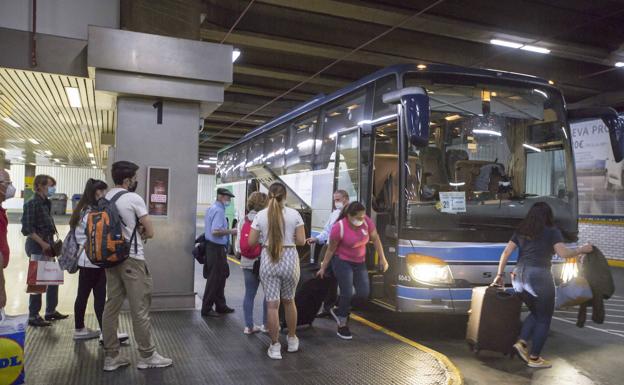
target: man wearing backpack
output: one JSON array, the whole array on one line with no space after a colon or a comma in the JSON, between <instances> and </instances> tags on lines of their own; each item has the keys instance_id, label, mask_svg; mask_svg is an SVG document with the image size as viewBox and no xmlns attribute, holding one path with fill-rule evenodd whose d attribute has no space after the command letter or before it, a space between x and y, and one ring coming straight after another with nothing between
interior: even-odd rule
<instances>
[{"instance_id":1,"label":"man wearing backpack","mask_svg":"<svg viewBox=\"0 0 624 385\"><path fill-rule=\"evenodd\" d=\"M172 360L157 353L152 336L149 312L152 290L152 278L146 263L142 241L154 237L154 231L144 200L135 192L137 185L137 165L127 161L119 161L112 165L111 173L115 186L107 194L105 199L114 202L122 224L123 239L130 240L129 257L122 262L106 269L107 289L107 299L103 316L103 331L105 354L104 371L113 371L121 367L129 365L130 361L119 354L120 344L117 334L119 313L124 300L128 299L135 338L140 355L137 369L160 368L172 365Z\"/></svg>"}]
</instances>

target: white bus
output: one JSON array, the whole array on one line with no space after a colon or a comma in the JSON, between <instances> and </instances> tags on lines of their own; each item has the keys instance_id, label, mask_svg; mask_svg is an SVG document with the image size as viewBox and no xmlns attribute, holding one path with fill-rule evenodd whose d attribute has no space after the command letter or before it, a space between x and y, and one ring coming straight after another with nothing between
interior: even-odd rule
<instances>
[{"instance_id":1,"label":"white bus","mask_svg":"<svg viewBox=\"0 0 624 385\"><path fill-rule=\"evenodd\" d=\"M379 272L376 255L366 257L371 278L371 300L389 309L405 312L465 313L469 307L473 286L492 283L500 254L518 224L533 203L540 201L548 202L554 210L557 223L570 243L577 240L577 191L568 120L573 116L580 118L601 116L613 132L614 153L621 159L623 128L614 124L615 111L608 109L567 111L560 91L543 80L532 76L495 71L435 65L424 66L398 65L381 70L327 96L321 95L254 130L218 153L218 184L232 190L237 197L230 212L232 225L244 215L245 199L253 190L265 191L273 181L282 181L289 189L288 205L299 210L305 219L308 236L320 232L332 211L332 191L342 189L364 204L379 230L390 267L385 274ZM315 250L301 249L301 255L314 261Z\"/></svg>"}]
</instances>

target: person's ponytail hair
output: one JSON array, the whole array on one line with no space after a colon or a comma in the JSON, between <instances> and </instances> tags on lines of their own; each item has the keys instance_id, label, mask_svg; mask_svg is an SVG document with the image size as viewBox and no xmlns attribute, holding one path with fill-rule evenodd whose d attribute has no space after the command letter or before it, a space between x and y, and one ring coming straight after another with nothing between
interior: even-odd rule
<instances>
[{"instance_id":1,"label":"person's ponytail hair","mask_svg":"<svg viewBox=\"0 0 624 385\"><path fill-rule=\"evenodd\" d=\"M90 178L87 182L83 193L73 212L69 223L71 228L76 228L80 221L82 212L86 207L90 206L94 206L97 204L96 197L96 192L99 190L106 190L109 186L103 181Z\"/></svg>"},{"instance_id":2,"label":"person's ponytail hair","mask_svg":"<svg viewBox=\"0 0 624 385\"><path fill-rule=\"evenodd\" d=\"M336 222L343 219L348 216L354 216L358 213L366 210L365 206L361 203L357 201L353 201L343 208Z\"/></svg>"},{"instance_id":3,"label":"person's ponytail hair","mask_svg":"<svg viewBox=\"0 0 624 385\"><path fill-rule=\"evenodd\" d=\"M282 208L286 197L286 189L283 184L276 182L271 185L269 189L268 214L268 252L271 259L274 263L279 261L283 247L283 237L284 221Z\"/></svg>"}]
</instances>

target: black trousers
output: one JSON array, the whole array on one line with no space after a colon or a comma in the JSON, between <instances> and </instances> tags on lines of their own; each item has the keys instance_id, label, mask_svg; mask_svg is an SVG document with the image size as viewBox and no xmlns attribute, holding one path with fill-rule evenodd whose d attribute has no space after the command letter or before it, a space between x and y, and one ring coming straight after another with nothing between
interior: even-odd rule
<instances>
[{"instance_id":1,"label":"black trousers","mask_svg":"<svg viewBox=\"0 0 624 385\"><path fill-rule=\"evenodd\" d=\"M222 311L227 307L224 292L227 277L229 276L229 267L227 263L226 248L225 246L207 242L206 247L206 262L204 266L204 276L207 280L204 293L201 312L204 314L210 311L214 305L214 310L218 312Z\"/></svg>"},{"instance_id":2,"label":"black trousers","mask_svg":"<svg viewBox=\"0 0 624 385\"><path fill-rule=\"evenodd\" d=\"M104 268L87 268L79 267L79 278L77 294L74 306L75 320L75 329L81 329L85 327L84 320L89 295L93 292L94 298L94 309L99 325L101 331L102 329L102 316L106 300L106 274Z\"/></svg>"}]
</instances>

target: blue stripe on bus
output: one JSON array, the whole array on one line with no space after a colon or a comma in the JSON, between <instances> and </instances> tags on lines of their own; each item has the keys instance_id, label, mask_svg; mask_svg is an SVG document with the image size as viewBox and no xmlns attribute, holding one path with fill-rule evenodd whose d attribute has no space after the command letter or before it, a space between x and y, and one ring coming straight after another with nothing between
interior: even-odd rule
<instances>
[{"instance_id":1,"label":"blue stripe on bus","mask_svg":"<svg viewBox=\"0 0 624 385\"><path fill-rule=\"evenodd\" d=\"M416 253L440 258L449 262L453 261L460 262L498 262L505 246L490 247L468 246L446 247L416 246L399 246L399 256L405 256L410 253ZM510 261L513 262L517 260L517 250L510 256Z\"/></svg>"},{"instance_id":2,"label":"blue stripe on bus","mask_svg":"<svg viewBox=\"0 0 624 385\"><path fill-rule=\"evenodd\" d=\"M412 287L400 286L397 286L397 296L403 298L417 300L433 300L431 299L444 300L469 301L472 297L472 288L432 288ZM513 288L506 288L507 292L513 293Z\"/></svg>"}]
</instances>

